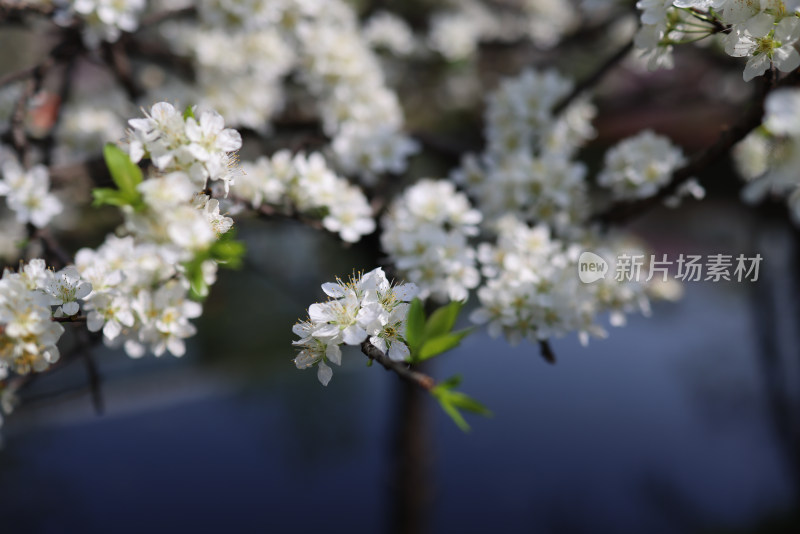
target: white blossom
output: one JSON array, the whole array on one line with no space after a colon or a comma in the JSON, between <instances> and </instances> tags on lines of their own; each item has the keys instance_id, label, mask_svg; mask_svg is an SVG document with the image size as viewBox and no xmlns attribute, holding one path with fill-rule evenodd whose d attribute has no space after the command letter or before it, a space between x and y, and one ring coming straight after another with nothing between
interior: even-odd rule
<instances>
[{"instance_id":1,"label":"white blossom","mask_svg":"<svg viewBox=\"0 0 800 534\"><path fill-rule=\"evenodd\" d=\"M345 242L358 242L363 235L371 234L376 228L371 206L361 189L338 176L328 165L321 153L291 155L287 150L276 152L271 158L260 158L254 163L244 162L245 177L237 181L232 190L236 196L250 203L256 209L266 203L284 211L295 209L314 216L323 211L322 224L326 230L337 233Z\"/></svg>"},{"instance_id":2,"label":"white blossom","mask_svg":"<svg viewBox=\"0 0 800 534\"><path fill-rule=\"evenodd\" d=\"M654 195L659 189L670 181L672 172L685 163L685 158L680 148L674 146L667 137L658 135L648 129L620 142L606 153L604 167L598 177L598 183L602 186L610 188L615 198L628 200L644 198Z\"/></svg>"},{"instance_id":3,"label":"white blossom","mask_svg":"<svg viewBox=\"0 0 800 534\"><path fill-rule=\"evenodd\" d=\"M133 32L139 27L139 19L146 6L146 0L69 0L70 7L85 23L83 34L84 42L91 48L97 48L101 41L113 42L119 39L122 32Z\"/></svg>"},{"instance_id":4,"label":"white blossom","mask_svg":"<svg viewBox=\"0 0 800 534\"><path fill-rule=\"evenodd\" d=\"M299 370L317 365L318 369L318 378L323 385L327 385L332 376L332 370L326 363L341 365L341 344L359 345L367 340L390 358L399 361L408 358L410 353L403 337L408 310L408 304L419 292L414 284L391 285L381 267L362 275L356 275L346 282L340 281L322 284L322 289L331 298L326 302L312 304L308 310L309 319L293 325L293 333L300 338L292 343L301 349L293 362Z\"/></svg>"},{"instance_id":5,"label":"white blossom","mask_svg":"<svg viewBox=\"0 0 800 534\"><path fill-rule=\"evenodd\" d=\"M1 179L0 180L0 196L5 196L6 205L15 213L16 220L21 223L29 223L39 228L46 226L63 208L62 204L50 191L50 182L47 168L42 165L36 165L26 171L14 160L6 160L0 168Z\"/></svg>"},{"instance_id":6,"label":"white blossom","mask_svg":"<svg viewBox=\"0 0 800 534\"><path fill-rule=\"evenodd\" d=\"M469 289L476 287L479 282L479 274L475 265L475 252L467 240L478 233L477 225L482 221L481 213L472 208L465 194L456 192L454 185L449 181L425 179L412 186L393 202L383 220L383 233L381 237L381 244L401 273L420 288L420 299L430 297L440 301L452 300L458 301L467 299Z\"/></svg>"}]
</instances>

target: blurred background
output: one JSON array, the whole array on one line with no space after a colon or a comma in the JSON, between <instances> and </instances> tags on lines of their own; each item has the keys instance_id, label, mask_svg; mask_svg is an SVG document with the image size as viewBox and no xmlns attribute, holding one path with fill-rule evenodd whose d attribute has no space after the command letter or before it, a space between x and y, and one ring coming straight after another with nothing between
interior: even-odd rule
<instances>
[{"instance_id":1,"label":"blurred background","mask_svg":"<svg viewBox=\"0 0 800 534\"><path fill-rule=\"evenodd\" d=\"M291 326L321 294L320 284L359 269L372 269L381 258L374 241L346 248L333 236L294 223L245 219L237 224L250 253L242 270L221 272L184 357L130 359L121 352L98 347L93 353L100 377L101 415L94 409L85 367L78 363L38 376L23 393L20 407L5 421L0 459L0 519L3 533L188 531L351 532L721 533L798 533L800 526L800 241L780 202L752 208L739 202L740 182L725 162L708 170L708 199L673 210L656 208L629 226L657 254L762 254L759 282L686 282L681 301L655 303L652 317L631 316L625 328L610 328L610 337L582 347L573 335L552 341L558 362L551 367L529 343L513 348L480 330L426 370L436 377L463 375L463 390L495 412L491 419L470 418L472 433L462 433L432 400L351 350L328 387L321 387L313 372L294 369ZM593 70L601 50L590 33L566 38L556 53L518 44L484 44L469 63L426 62L404 67L387 59L386 74L404 104L409 130L429 139L429 149L415 159L404 180L445 175L454 164L452 151L480 147L483 98L502 78L528 66L552 66L579 79ZM690 153L711 143L751 93L741 81L741 66L701 48L677 53L678 70L648 74L632 59L609 74L597 88L598 136L583 155L594 175L606 147L647 127L666 135ZM118 222L111 210L95 210L80 206L61 237L71 250L98 243ZM23 29L2 30L0 74L34 62L46 48ZM252 155L292 142L308 144L307 132L279 128L263 143L246 135L244 153ZM90 62L74 66L81 84L99 91L115 82Z\"/></svg>"},{"instance_id":2,"label":"blurred background","mask_svg":"<svg viewBox=\"0 0 800 534\"><path fill-rule=\"evenodd\" d=\"M414 531L595 533L600 532L796 532L799 475L797 446L798 352L797 247L789 230L731 202L709 202L682 213L653 213L637 228L660 253L760 252L764 259L759 283L687 283L682 301L656 304L651 318L633 317L627 327L612 329L610 338L582 347L574 337L552 342L559 362L550 367L528 343L514 348L479 331L428 370L436 376L464 375L463 390L493 409L492 419L470 419L474 431L462 434L429 397L419 394L353 350L326 389L312 373L293 369L290 325L319 294L318 283L361 263L332 239L307 229L257 223L244 225L253 260L241 272L225 272L212 293L186 357L132 360L119 351L96 350L105 411L100 417L93 412L82 365L39 376L4 429L5 446L0 457L0 507L11 532L140 532L144 530L350 532Z\"/></svg>"}]
</instances>

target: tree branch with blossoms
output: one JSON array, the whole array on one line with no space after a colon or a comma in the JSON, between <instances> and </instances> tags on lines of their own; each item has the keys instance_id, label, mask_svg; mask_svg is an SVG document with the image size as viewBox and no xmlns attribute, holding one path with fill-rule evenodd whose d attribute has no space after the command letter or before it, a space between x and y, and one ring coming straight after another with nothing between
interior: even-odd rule
<instances>
[{"instance_id":1,"label":"tree branch with blossoms","mask_svg":"<svg viewBox=\"0 0 800 534\"><path fill-rule=\"evenodd\" d=\"M368 341L361 342L361 350L367 357L383 366L387 371L391 371L395 373L402 379L424 390L430 390L434 388L435 384L435 380L430 376L415 370L404 363L393 360L386 356L386 354Z\"/></svg>"},{"instance_id":2,"label":"tree branch with blossoms","mask_svg":"<svg viewBox=\"0 0 800 534\"><path fill-rule=\"evenodd\" d=\"M214 3L160 11L133 0L108 5L90 0L61 2L45 8L35 3L0 1L0 23L45 22L57 43L38 64L0 76L0 98L8 93L13 104L2 142L13 145L16 154L0 145L0 195L27 248L13 247L28 260L0 278L0 372L6 385L22 374L50 370L60 358L58 343L68 322L80 337L80 351L61 360L85 360L97 409L101 409L98 372L85 347L98 340L138 358L146 353L182 355L220 268L240 266L246 245L235 238L233 216L250 213L262 218L295 220L368 251L372 270L322 287L329 299L309 306L307 319L295 325L298 369L316 367L318 379L327 386L346 346L358 347L367 358L432 395L454 422L466 430L463 411L489 415L485 407L456 390L461 378L437 380L419 370L418 364L454 350L473 329L454 330L464 302L473 297L470 322L513 344L528 342L550 364L556 360L551 340L573 333L583 342L608 335L603 320L620 327L629 313L649 313L649 302L664 293L651 283L607 280L585 285L577 279L578 252L589 249L609 255L647 251L646 244L596 226L622 222L652 207L705 193L689 180L731 151L765 156L765 165L747 165L747 196L786 195L793 213L800 213L794 154L800 135L797 126L800 17L783 3L688 0L639 2L641 23L636 35L577 83L558 71L529 68L500 80L487 96L483 121L484 145L470 147L424 127L426 116L407 121L406 110L416 106L393 88L418 67L472 62L493 42L503 51L553 47L561 40L579 41L581 28L610 30L623 8L599 14L565 1L542 12L535 1L504 10L482 2L455 3L407 21L393 12L371 8L361 19L349 4L336 0L313 5L295 0L255 3L249 11L234 3ZM747 111L709 147L689 158L666 136L645 130L608 149L595 182L614 201L606 211L597 209L583 150L596 135L591 90L633 51L653 68L674 66L673 49L716 38L727 55L744 59L743 80L765 75L763 88ZM58 242L57 216L65 206L61 197L84 173L92 176L94 206L112 206L123 221L99 246L71 253ZM71 90L77 61L103 64L116 84L109 97L81 100ZM448 179L427 176L422 153L454 166ZM51 95L46 78L63 66L57 90ZM381 265L409 283L392 284ZM436 94L425 106L459 99ZM451 83L464 70L444 69ZM43 116L43 133L30 126ZM29 258L40 246L43 258ZM413 70L395 69L404 62Z\"/></svg>"}]
</instances>

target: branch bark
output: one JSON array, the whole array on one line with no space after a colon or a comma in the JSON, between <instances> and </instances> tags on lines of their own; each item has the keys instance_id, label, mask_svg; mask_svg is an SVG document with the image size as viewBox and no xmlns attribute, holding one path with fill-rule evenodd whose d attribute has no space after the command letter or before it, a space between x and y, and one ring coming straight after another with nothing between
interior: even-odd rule
<instances>
[{"instance_id":1,"label":"branch bark","mask_svg":"<svg viewBox=\"0 0 800 534\"><path fill-rule=\"evenodd\" d=\"M428 391L435 387L435 380L430 376L413 369L406 363L392 360L379 349L371 344L367 339L361 345L361 350L367 357L383 366L386 370L395 372L400 378L421 388Z\"/></svg>"},{"instance_id":2,"label":"branch bark","mask_svg":"<svg viewBox=\"0 0 800 534\"><path fill-rule=\"evenodd\" d=\"M638 201L621 203L612 206L608 209L593 216L592 220L603 224L620 223L625 222L642 214L675 194L681 185L694 176L698 178L700 173L727 153L737 143L762 124L764 110L763 107L766 96L774 88L796 84L800 79L800 71L796 71L775 84L769 73L764 77L761 89L756 100L738 122L731 127L723 129L716 142L692 157L687 164L673 172L669 183L663 187L653 196Z\"/></svg>"},{"instance_id":3,"label":"branch bark","mask_svg":"<svg viewBox=\"0 0 800 534\"><path fill-rule=\"evenodd\" d=\"M87 319L86 316L82 316L74 315L75 316L54 317L53 320L54 322L65 323L85 323Z\"/></svg>"},{"instance_id":4,"label":"branch bark","mask_svg":"<svg viewBox=\"0 0 800 534\"><path fill-rule=\"evenodd\" d=\"M310 227L316 230L324 230L321 221L306 217L296 211L287 212L283 212L267 204L263 204L257 207L253 206L251 203L244 199L234 195L229 195L228 199L254 212L261 218L272 220L280 219L297 221Z\"/></svg>"},{"instance_id":5,"label":"branch bark","mask_svg":"<svg viewBox=\"0 0 800 534\"><path fill-rule=\"evenodd\" d=\"M107 64L120 85L125 91L131 101L135 102L145 93L135 81L131 64L125 50L125 45L120 41L113 43L104 43L103 48L103 55Z\"/></svg>"},{"instance_id":6,"label":"branch bark","mask_svg":"<svg viewBox=\"0 0 800 534\"><path fill-rule=\"evenodd\" d=\"M600 80L628 55L633 48L633 41L631 40L618 50L615 54L599 65L599 67L586 78L576 84L572 91L566 96L554 107L552 113L554 117L561 113L582 94L600 82Z\"/></svg>"}]
</instances>

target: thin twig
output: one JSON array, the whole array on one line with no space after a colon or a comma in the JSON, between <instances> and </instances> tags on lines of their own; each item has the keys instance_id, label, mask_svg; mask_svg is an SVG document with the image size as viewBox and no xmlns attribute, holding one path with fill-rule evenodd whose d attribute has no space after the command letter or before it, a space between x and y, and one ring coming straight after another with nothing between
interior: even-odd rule
<instances>
[{"instance_id":1,"label":"thin twig","mask_svg":"<svg viewBox=\"0 0 800 534\"><path fill-rule=\"evenodd\" d=\"M269 220L279 219L296 221L308 226L316 230L325 230L322 224L319 220L306 217L296 211L281 211L267 204L263 204L257 207L253 206L249 201L235 195L229 195L228 199L233 202L242 206L254 212L261 218Z\"/></svg>"},{"instance_id":2,"label":"thin twig","mask_svg":"<svg viewBox=\"0 0 800 534\"><path fill-rule=\"evenodd\" d=\"M30 149L28 141L28 137L25 130L25 120L27 115L28 103L35 93L38 83L35 77L31 77L26 80L24 88L15 105L11 120L11 133L14 147L21 163L25 169L30 168Z\"/></svg>"},{"instance_id":3,"label":"thin twig","mask_svg":"<svg viewBox=\"0 0 800 534\"><path fill-rule=\"evenodd\" d=\"M541 356L550 364L556 364L556 357L554 352L548 340L540 340L539 343Z\"/></svg>"},{"instance_id":4,"label":"thin twig","mask_svg":"<svg viewBox=\"0 0 800 534\"><path fill-rule=\"evenodd\" d=\"M72 262L71 255L64 250L60 244L46 228L38 229L33 229L29 227L29 235L34 238L39 240L43 244L45 258L50 265L54 267L64 267Z\"/></svg>"},{"instance_id":5,"label":"thin twig","mask_svg":"<svg viewBox=\"0 0 800 534\"><path fill-rule=\"evenodd\" d=\"M57 92L55 93L58 99L55 114L51 123L47 134L42 140L42 164L49 166L51 165L56 147L56 138L55 133L61 121L66 103L69 100L72 88L72 78L76 62L76 57L71 57L62 62Z\"/></svg>"},{"instance_id":6,"label":"thin twig","mask_svg":"<svg viewBox=\"0 0 800 534\"><path fill-rule=\"evenodd\" d=\"M89 334L85 329L81 329L77 334L78 338L78 345L77 349L85 364L87 374L87 378L93 407L97 415L102 415L104 411L104 401L101 386L101 377L98 368L90 350L92 343L92 339Z\"/></svg>"},{"instance_id":7,"label":"thin twig","mask_svg":"<svg viewBox=\"0 0 800 534\"><path fill-rule=\"evenodd\" d=\"M73 316L53 317L53 322L64 323L85 323L87 319L86 316L78 315Z\"/></svg>"},{"instance_id":8,"label":"thin twig","mask_svg":"<svg viewBox=\"0 0 800 534\"><path fill-rule=\"evenodd\" d=\"M32 76L36 70L40 68L39 64L30 67L11 72L1 77L0 78L0 87L13 83L17 81L23 80Z\"/></svg>"},{"instance_id":9,"label":"thin twig","mask_svg":"<svg viewBox=\"0 0 800 534\"><path fill-rule=\"evenodd\" d=\"M582 94L593 87L609 72L621 61L629 54L633 47L633 42L632 40L627 43L598 67L595 71L576 85L570 93L566 96L554 107L552 112L553 116L559 115L563 111Z\"/></svg>"},{"instance_id":10,"label":"thin twig","mask_svg":"<svg viewBox=\"0 0 800 534\"><path fill-rule=\"evenodd\" d=\"M406 363L392 360L379 349L373 345L366 339L361 345L361 350L367 357L383 366L386 370L395 372L400 378L418 386L425 390L432 390L435 386L435 380L430 376L413 369Z\"/></svg>"},{"instance_id":11,"label":"thin twig","mask_svg":"<svg viewBox=\"0 0 800 534\"><path fill-rule=\"evenodd\" d=\"M103 56L106 62L113 74L128 96L131 101L136 102L144 93L134 79L132 66L126 53L124 43L118 41L114 43L104 43L103 52Z\"/></svg>"},{"instance_id":12,"label":"thin twig","mask_svg":"<svg viewBox=\"0 0 800 534\"><path fill-rule=\"evenodd\" d=\"M194 64L191 59L177 54L161 43L140 40L133 38L133 34L123 34L118 42L131 57L141 57L146 59L151 62L166 68L172 72L190 81L194 79L195 75Z\"/></svg>"},{"instance_id":13,"label":"thin twig","mask_svg":"<svg viewBox=\"0 0 800 534\"><path fill-rule=\"evenodd\" d=\"M140 22L140 27L146 27L159 24L164 21L169 20L186 17L191 17L197 15L197 10L195 6L189 6L181 8L161 11L152 13L142 18Z\"/></svg>"},{"instance_id":14,"label":"thin twig","mask_svg":"<svg viewBox=\"0 0 800 534\"><path fill-rule=\"evenodd\" d=\"M52 14L55 8L53 5L49 5L45 3L24 1L2 0L0 3L0 23L19 22L24 20L23 16L29 13L34 13L42 15L48 15Z\"/></svg>"},{"instance_id":15,"label":"thin twig","mask_svg":"<svg viewBox=\"0 0 800 534\"><path fill-rule=\"evenodd\" d=\"M743 116L734 126L723 129L715 143L694 155L687 164L673 172L669 183L658 191L655 195L641 200L616 204L608 209L593 216L593 220L604 224L625 222L642 214L675 194L683 183L694 176L699 178L699 174L727 153L737 143L746 137L750 132L759 127L763 119L763 106L765 97L773 87L780 87L795 84L800 78L800 71L796 71L775 84L773 75L765 76L758 97Z\"/></svg>"}]
</instances>

